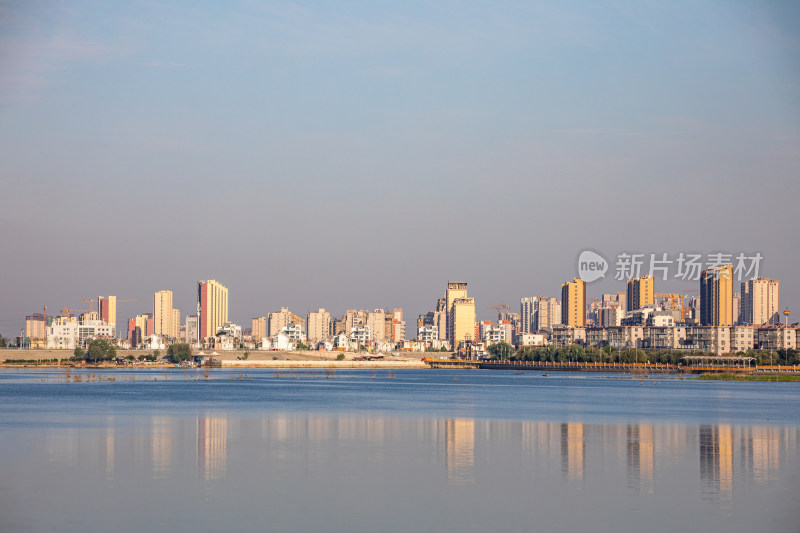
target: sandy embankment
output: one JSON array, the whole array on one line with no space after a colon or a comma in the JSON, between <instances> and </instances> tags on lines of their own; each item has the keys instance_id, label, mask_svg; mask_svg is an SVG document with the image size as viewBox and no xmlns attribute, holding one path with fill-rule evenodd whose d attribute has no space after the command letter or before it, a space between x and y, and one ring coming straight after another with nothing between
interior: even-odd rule
<instances>
[{"instance_id":1,"label":"sandy embankment","mask_svg":"<svg viewBox=\"0 0 800 533\"><path fill-rule=\"evenodd\" d=\"M383 359L368 361L353 360L370 354L346 352L344 360L337 360L339 352L302 351L294 352L285 352L250 350L245 360L245 349L236 351L218 351L213 357L221 361L223 368L390 368L427 368L426 364L421 361L423 357L432 355L439 356L445 354L406 353L396 356L386 355ZM73 354L71 350L29 349L31 350L0 349L0 364L6 361L25 360L33 361L58 359L60 361L68 361ZM131 354L134 358L153 353L153 350L117 350L117 355L124 358ZM164 355L166 351L162 350L160 355ZM210 351L204 353L210 356Z\"/></svg>"}]
</instances>

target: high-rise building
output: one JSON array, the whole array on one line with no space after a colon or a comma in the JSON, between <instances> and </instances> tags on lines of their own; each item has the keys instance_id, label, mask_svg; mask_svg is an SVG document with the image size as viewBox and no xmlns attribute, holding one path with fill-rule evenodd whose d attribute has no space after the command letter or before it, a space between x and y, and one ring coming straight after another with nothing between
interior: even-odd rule
<instances>
[{"instance_id":1,"label":"high-rise building","mask_svg":"<svg viewBox=\"0 0 800 533\"><path fill-rule=\"evenodd\" d=\"M185 329L185 342L190 343L196 342L198 338L198 319L197 315L189 315L186 317L184 331Z\"/></svg>"},{"instance_id":2,"label":"high-rise building","mask_svg":"<svg viewBox=\"0 0 800 533\"><path fill-rule=\"evenodd\" d=\"M746 324L765 324L769 323L776 324L780 323L779 280L763 277L751 279L741 284L741 302L740 300L742 322Z\"/></svg>"},{"instance_id":3,"label":"high-rise building","mask_svg":"<svg viewBox=\"0 0 800 533\"><path fill-rule=\"evenodd\" d=\"M454 327L451 321L453 304L456 299L463 299L467 298L467 282L463 281L449 281L445 295L446 315L446 324L447 340L452 342L454 339L450 337ZM454 342L453 347L457 346Z\"/></svg>"},{"instance_id":4,"label":"high-rise building","mask_svg":"<svg viewBox=\"0 0 800 533\"><path fill-rule=\"evenodd\" d=\"M198 340L201 341L206 338L214 336L217 332L217 329L228 322L228 288L214 280L198 281Z\"/></svg>"},{"instance_id":5,"label":"high-rise building","mask_svg":"<svg viewBox=\"0 0 800 533\"><path fill-rule=\"evenodd\" d=\"M375 309L367 314L367 325L370 329L370 341L380 341L386 339L386 314L384 309Z\"/></svg>"},{"instance_id":6,"label":"high-rise building","mask_svg":"<svg viewBox=\"0 0 800 533\"><path fill-rule=\"evenodd\" d=\"M281 311L277 312L268 313L269 336L273 336L282 332L284 328L288 327L291 323L302 326L305 326L305 320L298 315L292 312L287 307L282 307Z\"/></svg>"},{"instance_id":7,"label":"high-rise building","mask_svg":"<svg viewBox=\"0 0 800 533\"><path fill-rule=\"evenodd\" d=\"M574 278L572 282L566 282L561 285L561 323L568 326L575 327L585 327L586 323L586 283L582 280L578 278Z\"/></svg>"},{"instance_id":8,"label":"high-rise building","mask_svg":"<svg viewBox=\"0 0 800 533\"><path fill-rule=\"evenodd\" d=\"M646 306L653 306L655 301L654 292L654 279L652 275L646 275L641 277L627 280L627 292L626 297L627 307L626 311L634 311L642 308Z\"/></svg>"},{"instance_id":9,"label":"high-rise building","mask_svg":"<svg viewBox=\"0 0 800 533\"><path fill-rule=\"evenodd\" d=\"M344 331L345 335L349 335L356 328L366 325L367 316L367 312L362 310L347 310L343 318L344 322Z\"/></svg>"},{"instance_id":10,"label":"high-rise building","mask_svg":"<svg viewBox=\"0 0 800 533\"><path fill-rule=\"evenodd\" d=\"M267 319L266 315L261 317L256 317L252 318L252 330L251 334L254 341L257 342L261 341L263 338L267 337Z\"/></svg>"},{"instance_id":11,"label":"high-rise building","mask_svg":"<svg viewBox=\"0 0 800 533\"><path fill-rule=\"evenodd\" d=\"M99 319L110 325L116 325L116 296L110 296L106 297L98 296L98 305Z\"/></svg>"},{"instance_id":12,"label":"high-rise building","mask_svg":"<svg viewBox=\"0 0 800 533\"><path fill-rule=\"evenodd\" d=\"M173 298L173 292L170 290L161 290L154 293L154 309L153 313L154 323L154 333L166 337L175 337L174 332L173 323L174 319Z\"/></svg>"},{"instance_id":13,"label":"high-rise building","mask_svg":"<svg viewBox=\"0 0 800 533\"><path fill-rule=\"evenodd\" d=\"M539 296L537 297L527 297L521 299L520 314L520 330L524 333L535 333L544 329L550 328L561 321L561 315L560 304L556 298Z\"/></svg>"},{"instance_id":14,"label":"high-rise building","mask_svg":"<svg viewBox=\"0 0 800 533\"><path fill-rule=\"evenodd\" d=\"M733 326L733 265L718 265L702 271L700 279L700 324L714 326Z\"/></svg>"},{"instance_id":15,"label":"high-rise building","mask_svg":"<svg viewBox=\"0 0 800 533\"><path fill-rule=\"evenodd\" d=\"M457 349L461 343L474 341L476 332L475 321L476 323L475 302L474 298L455 298L452 302L449 318L450 329L449 340L453 349Z\"/></svg>"},{"instance_id":16,"label":"high-rise building","mask_svg":"<svg viewBox=\"0 0 800 533\"><path fill-rule=\"evenodd\" d=\"M178 339L179 338L181 326L180 325L181 321L180 316L180 310L176 308L173 308L172 331L170 337L174 339Z\"/></svg>"},{"instance_id":17,"label":"high-rise building","mask_svg":"<svg viewBox=\"0 0 800 533\"><path fill-rule=\"evenodd\" d=\"M25 334L28 339L45 339L45 316L41 313L36 313L32 315L26 316L26 323Z\"/></svg>"},{"instance_id":18,"label":"high-rise building","mask_svg":"<svg viewBox=\"0 0 800 533\"><path fill-rule=\"evenodd\" d=\"M136 320L135 318L128 318L128 338L131 348L134 349L137 347L140 342L141 336L141 330L137 331Z\"/></svg>"},{"instance_id":19,"label":"high-rise building","mask_svg":"<svg viewBox=\"0 0 800 533\"><path fill-rule=\"evenodd\" d=\"M394 342L404 341L406 337L406 324L404 320L393 319L392 324L392 335L391 340L396 341Z\"/></svg>"},{"instance_id":20,"label":"high-rise building","mask_svg":"<svg viewBox=\"0 0 800 533\"><path fill-rule=\"evenodd\" d=\"M142 341L154 333L154 320L153 315L149 313L145 313L134 318L128 318L128 338L131 344L131 347L134 348L139 345Z\"/></svg>"},{"instance_id":21,"label":"high-rise building","mask_svg":"<svg viewBox=\"0 0 800 533\"><path fill-rule=\"evenodd\" d=\"M321 308L316 312L309 312L307 316L306 327L306 338L311 345L327 340L329 334L331 318L329 312L322 308Z\"/></svg>"}]
</instances>

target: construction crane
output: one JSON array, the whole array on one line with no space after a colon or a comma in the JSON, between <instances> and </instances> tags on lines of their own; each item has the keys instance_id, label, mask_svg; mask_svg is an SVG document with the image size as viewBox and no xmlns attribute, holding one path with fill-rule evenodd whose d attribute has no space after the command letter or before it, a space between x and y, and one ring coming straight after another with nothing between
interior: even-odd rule
<instances>
[{"instance_id":1,"label":"construction crane","mask_svg":"<svg viewBox=\"0 0 800 533\"><path fill-rule=\"evenodd\" d=\"M496 310L497 314L497 318L498 322L504 320L508 320L508 315L510 311L510 307L504 303L487 307Z\"/></svg>"},{"instance_id":2,"label":"construction crane","mask_svg":"<svg viewBox=\"0 0 800 533\"><path fill-rule=\"evenodd\" d=\"M81 300L81 303L89 303L90 305L89 312L93 312L93 307L92 307L94 300L92 299L88 300Z\"/></svg>"},{"instance_id":3,"label":"construction crane","mask_svg":"<svg viewBox=\"0 0 800 533\"><path fill-rule=\"evenodd\" d=\"M74 309L68 308L65 306L61 311L60 309L61 315L61 316L66 317L72 316L71 315L71 313L76 312L84 312L87 310L83 309Z\"/></svg>"}]
</instances>

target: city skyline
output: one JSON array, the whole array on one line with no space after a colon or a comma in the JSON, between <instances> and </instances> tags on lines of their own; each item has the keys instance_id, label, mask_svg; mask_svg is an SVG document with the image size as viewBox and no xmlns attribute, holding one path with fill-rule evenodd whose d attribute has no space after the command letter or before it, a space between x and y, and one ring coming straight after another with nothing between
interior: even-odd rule
<instances>
[{"instance_id":1,"label":"city skyline","mask_svg":"<svg viewBox=\"0 0 800 533\"><path fill-rule=\"evenodd\" d=\"M164 293L169 295L169 306L170 330L174 333L169 337L177 337L177 331L179 327L185 326L186 319L190 316L198 317L200 287L210 283L215 287L220 287L224 292L225 320L215 320L215 328L227 322L238 324L243 328L249 328L253 320L260 317L265 319L266 333L271 336L279 332L281 328L294 320L287 318L278 326L273 325L271 316L284 314L295 317L294 321L298 321L305 325L305 316L321 311L325 312L332 318L346 315L347 310L354 309L368 310L377 309L397 309L398 306L387 305L379 306L372 305L362 306L334 306L330 308L318 307L309 309L305 311L298 309L291 313L291 307L283 305L262 307L259 312L247 318L236 319L242 312L231 312L228 302L228 288L215 280L207 281L197 281L195 285L195 302L191 305L187 305L183 308L190 310L173 317L172 308L173 291L161 289L150 295L155 294L155 304L148 309L142 309L141 305L134 303L129 304L138 310L126 318L117 312L117 336L124 337L124 324L130 320L137 319L141 316L150 315L152 320L155 316L154 333L161 333L158 324L158 306ZM601 291L597 286L593 292L589 290L595 284L582 282L579 278L575 278L571 281L567 280L560 286L559 290L552 291L556 296L541 293L536 295L520 296L513 300L509 307L515 314L519 310L516 305L519 300L523 306L529 300L542 297L555 302L562 310L564 289L565 285L577 283L583 284L578 299L582 304L582 311L583 317L579 322L580 327L587 325L588 315L592 302L602 302L604 297L614 295L613 286L611 292ZM492 321L497 320L498 314L497 305L491 304L484 305L475 298L469 298L474 311L473 319L475 324L488 319ZM777 287L781 280L760 276L740 284L729 279L730 288L725 306L732 306L731 297L739 297L746 286L758 281L770 282ZM784 324L782 312L787 308L791 311L795 308L776 296L772 304L773 308L768 320L761 319L755 322L744 321L743 323L767 323ZM626 287L630 291L630 286L647 279L650 303L647 305L653 305L654 287L653 275L648 275L637 278L615 282L620 290L615 293L625 295ZM23 314L21 321L22 327L7 334L0 331L2 335L8 338L13 338L19 334L19 330L26 328L26 316L41 315L40 310L32 310ZM451 299L465 298L466 294L466 282L451 282L446 285L457 288L460 292ZM747 316L743 308L740 315L735 308L731 308L727 325L734 325L740 317ZM407 316L415 316L424 314L423 309L434 309L429 306L420 306L411 309ZM685 290L682 292L696 293L701 292L707 283L705 279L707 274L704 270L703 278L699 283L702 290L693 289ZM62 315L61 308L48 307L47 315L53 317ZM553 318L548 319L548 323L555 324L573 325L563 321L563 315L559 315L554 322ZM669 291L659 283L655 285L656 294L665 294ZM700 314L697 318L700 323L704 322L702 315L702 298L700 297L701 306L697 309ZM99 297L98 302L111 297L116 304L118 300L116 295L105 297ZM639 308L629 309L624 303L620 309L621 313ZM446 307L445 317L450 317L451 302ZM70 311L78 311L88 313L88 309L70 309ZM520 324L524 323L525 312L521 312ZM444 301L448 301L448 293L452 289L447 289ZM180 317L180 323L174 325L173 321ZM206 337L211 335L211 329L210 325ZM691 282L693 287L698 287L697 282ZM798 323L797 318L789 323ZM446 326L448 337L450 326ZM525 327L521 327L521 331L527 332ZM103 320L99 315L99 310L96 318ZM300 311L300 315L295 315L295 311ZM69 313L75 316L82 313ZM732 269L728 268L729 276ZM470 291L474 290L470 284ZM179 312L178 307L173 310ZM271 311L268 309L280 309ZM410 328L409 333L414 330ZM409 324L414 323L413 319ZM418 308L419 312L414 311ZM674 294L682 294L678 292Z\"/></svg>"},{"instance_id":2,"label":"city skyline","mask_svg":"<svg viewBox=\"0 0 800 533\"><path fill-rule=\"evenodd\" d=\"M794 272L800 253L791 244L800 181L800 70L800 7L794 2L671 4L497 2L450 5L327 3L300 5L238 1L217 5L81 2L53 3L5 2L0 20L0 197L0 238L7 246L0 282L0 334L17 335L27 314L73 306L102 294L117 295L117 330L162 288L174 291L173 306L185 314L196 306L194 281L214 277L230 288L232 320L246 326L251 318L286 307L302 314L322 307L337 315L349 308L402 307L411 317L425 310L447 279L468 279L478 321L492 316L491 306L533 295L558 296L558 286L575 276L576 254L589 247L609 258L621 252L746 251L763 254L762 275L781 280L782 307L800 302L800 282ZM624 290L609 276L588 286L588 297ZM696 288L692 282L655 283L665 292Z\"/></svg>"}]
</instances>

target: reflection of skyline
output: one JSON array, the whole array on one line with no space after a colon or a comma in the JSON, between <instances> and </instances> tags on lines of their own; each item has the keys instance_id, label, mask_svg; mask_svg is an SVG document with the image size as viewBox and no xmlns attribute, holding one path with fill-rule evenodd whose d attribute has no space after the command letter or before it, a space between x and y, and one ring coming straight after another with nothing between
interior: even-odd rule
<instances>
[{"instance_id":1,"label":"reflection of skyline","mask_svg":"<svg viewBox=\"0 0 800 533\"><path fill-rule=\"evenodd\" d=\"M115 456L115 433L114 420L113 416L109 416L106 422L107 424L104 445L105 465L105 469L104 469L107 479L113 479L114 474Z\"/></svg>"},{"instance_id":2,"label":"reflection of skyline","mask_svg":"<svg viewBox=\"0 0 800 533\"><path fill-rule=\"evenodd\" d=\"M733 476L733 428L728 425L722 425L716 426L704 425L700 426L698 439L700 464L700 477L711 491L718 494L724 499L732 498Z\"/></svg>"},{"instance_id":3,"label":"reflection of skyline","mask_svg":"<svg viewBox=\"0 0 800 533\"><path fill-rule=\"evenodd\" d=\"M654 493L654 472L655 452L654 429L652 425L628 424L626 430L626 456L628 480L630 485L638 489L644 489L648 493Z\"/></svg>"},{"instance_id":4,"label":"reflection of skyline","mask_svg":"<svg viewBox=\"0 0 800 533\"><path fill-rule=\"evenodd\" d=\"M170 418L154 416L152 419L152 444L151 448L152 452L152 468L154 477L163 477L168 474L171 463L172 439L172 424Z\"/></svg>"},{"instance_id":5,"label":"reflection of skyline","mask_svg":"<svg viewBox=\"0 0 800 533\"><path fill-rule=\"evenodd\" d=\"M444 422L445 442L445 455L448 481L455 484L469 484L474 483L474 459L475 437L475 419L451 419Z\"/></svg>"},{"instance_id":6,"label":"reflection of skyline","mask_svg":"<svg viewBox=\"0 0 800 533\"><path fill-rule=\"evenodd\" d=\"M219 479L225 477L227 465L227 418L223 416L212 417L207 414L197 418L197 463L198 471L202 472L202 477L207 480Z\"/></svg>"},{"instance_id":7,"label":"reflection of skyline","mask_svg":"<svg viewBox=\"0 0 800 533\"><path fill-rule=\"evenodd\" d=\"M585 425L580 423L568 423L566 424L561 424L561 454L562 470L567 476L569 480L582 480L584 476L585 448Z\"/></svg>"},{"instance_id":8,"label":"reflection of skyline","mask_svg":"<svg viewBox=\"0 0 800 533\"><path fill-rule=\"evenodd\" d=\"M664 473L698 454L697 474L704 497L731 500L737 483L747 482L759 484L780 479L780 469L790 463L785 451L795 449L800 431L796 428L713 425L594 424L457 419L414 419L347 416L279 414L251 420L249 441L260 441L268 446L271 461L292 457L300 446L309 464L325 464L338 459L338 443L363 447L359 460L366 465L381 465L392 457L394 445L415 434L414 446L438 443L437 463L443 462L447 481L452 484L472 484L481 465L492 461L484 454L485 444L503 443L523 468L545 468L572 482L586 482L592 473L613 465L629 488L644 494L655 493L657 476L665 483ZM198 477L209 480L224 478L231 466L227 439L239 439L237 418L231 423L225 416L211 412L190 419L156 416L143 418L144 428L133 430L113 415L99 419L103 426L92 430L69 428L62 430L47 429L41 442L49 461L66 465L93 464L96 471L109 480L129 475L128 468L134 466L155 479L174 475L176 462L184 461L178 450L196 447L195 463Z\"/></svg>"}]
</instances>

